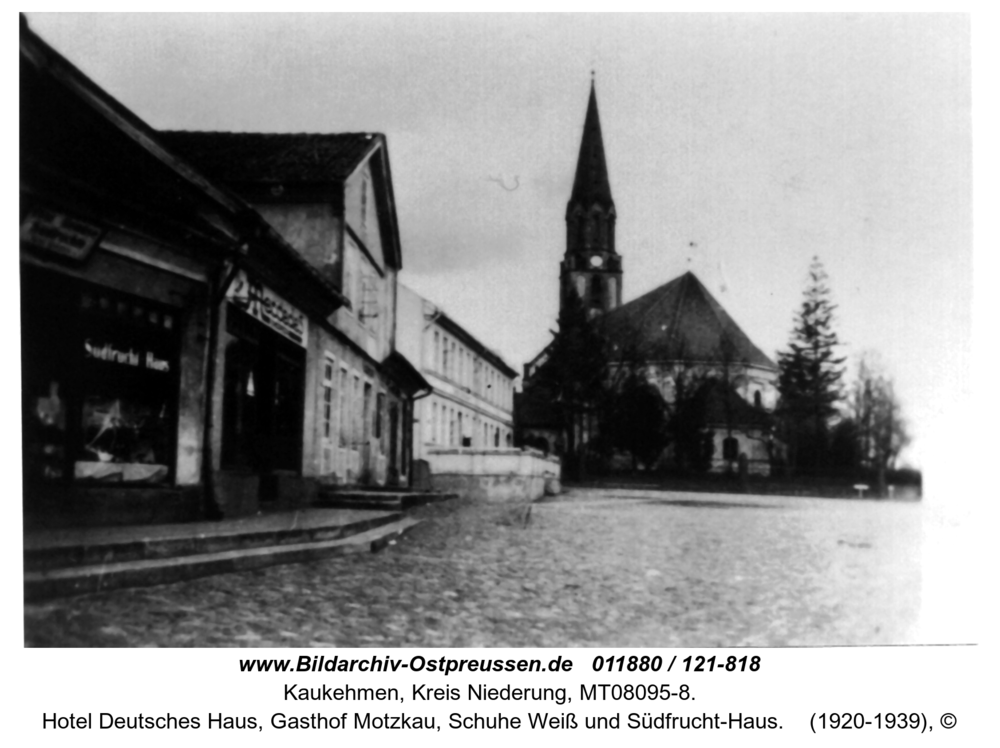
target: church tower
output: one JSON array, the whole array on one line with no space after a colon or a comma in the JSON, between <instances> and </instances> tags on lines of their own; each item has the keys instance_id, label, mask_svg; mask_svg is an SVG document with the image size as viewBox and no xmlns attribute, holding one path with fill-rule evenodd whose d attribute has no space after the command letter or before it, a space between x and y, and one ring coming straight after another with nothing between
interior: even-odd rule
<instances>
[{"instance_id":1,"label":"church tower","mask_svg":"<svg viewBox=\"0 0 1000 748\"><path fill-rule=\"evenodd\" d=\"M592 317L613 309L621 304L622 277L621 260L615 249L615 232L616 212L611 193L593 80L592 82L573 188L566 210L567 244L560 275L560 306L564 305L571 291L575 291Z\"/></svg>"}]
</instances>

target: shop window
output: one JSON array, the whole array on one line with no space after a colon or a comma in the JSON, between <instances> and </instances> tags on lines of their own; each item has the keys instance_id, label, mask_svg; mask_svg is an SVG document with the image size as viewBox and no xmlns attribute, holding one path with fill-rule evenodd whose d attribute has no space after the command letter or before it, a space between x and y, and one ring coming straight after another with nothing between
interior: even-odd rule
<instances>
[{"instance_id":1,"label":"shop window","mask_svg":"<svg viewBox=\"0 0 1000 748\"><path fill-rule=\"evenodd\" d=\"M24 399L23 432L24 480L74 480L140 484L167 482L174 462L178 371L178 341L174 333L133 314L136 308L151 310L153 303L123 293L81 284L77 281L41 271L25 269L22 276L22 391Z\"/></svg>"}]
</instances>

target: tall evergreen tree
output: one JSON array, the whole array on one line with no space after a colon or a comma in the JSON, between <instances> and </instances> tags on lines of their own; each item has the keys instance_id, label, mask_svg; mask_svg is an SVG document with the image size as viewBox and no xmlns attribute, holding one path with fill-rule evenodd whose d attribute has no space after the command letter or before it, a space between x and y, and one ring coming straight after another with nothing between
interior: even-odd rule
<instances>
[{"instance_id":1,"label":"tall evergreen tree","mask_svg":"<svg viewBox=\"0 0 1000 748\"><path fill-rule=\"evenodd\" d=\"M827 275L820 260L814 257L809 269L809 278L803 303L797 315L788 350L779 354L779 388L781 396L779 411L781 417L782 435L788 446L792 467L812 469L828 467L831 426L838 414L838 404L842 397L843 357L837 356L838 339L833 327L835 305L831 302Z\"/></svg>"}]
</instances>

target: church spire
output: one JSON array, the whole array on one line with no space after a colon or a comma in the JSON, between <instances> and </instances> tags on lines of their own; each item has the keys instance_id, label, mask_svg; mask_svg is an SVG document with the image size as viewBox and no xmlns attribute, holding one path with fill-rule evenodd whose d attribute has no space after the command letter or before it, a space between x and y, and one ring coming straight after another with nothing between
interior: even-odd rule
<instances>
[{"instance_id":1,"label":"church spire","mask_svg":"<svg viewBox=\"0 0 1000 748\"><path fill-rule=\"evenodd\" d=\"M566 252L561 267L560 280L562 305L574 293L593 316L617 307L621 302L622 278L621 258L615 250L615 225L617 216L611 192L596 98L595 86L592 78L589 99L572 192L566 209Z\"/></svg>"},{"instance_id":2,"label":"church spire","mask_svg":"<svg viewBox=\"0 0 1000 748\"><path fill-rule=\"evenodd\" d=\"M608 175L596 97L595 85L592 78L589 99L574 182L568 209L579 205L585 212L596 204L606 209L613 208L613 202Z\"/></svg>"}]
</instances>

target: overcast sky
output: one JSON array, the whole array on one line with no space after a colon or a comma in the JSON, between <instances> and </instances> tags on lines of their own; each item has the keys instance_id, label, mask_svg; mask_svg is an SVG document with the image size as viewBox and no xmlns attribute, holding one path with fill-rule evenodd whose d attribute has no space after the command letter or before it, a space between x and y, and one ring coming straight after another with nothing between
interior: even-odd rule
<instances>
[{"instance_id":1,"label":"overcast sky","mask_svg":"<svg viewBox=\"0 0 1000 748\"><path fill-rule=\"evenodd\" d=\"M894 379L917 440L908 461L922 464L928 434L968 388L971 290L971 159L969 21L965 16L919 15L396 16L392 15L30 15L32 29L155 128L251 131L379 131L387 135L403 248L403 282L437 303L518 369L548 342L558 310L558 267L565 248L565 215L593 69L612 189L618 214L617 247L623 258L626 302L692 269L761 349L773 357L786 346L813 254L825 262L838 311L836 326L852 368L861 351L876 350Z\"/></svg>"}]
</instances>

